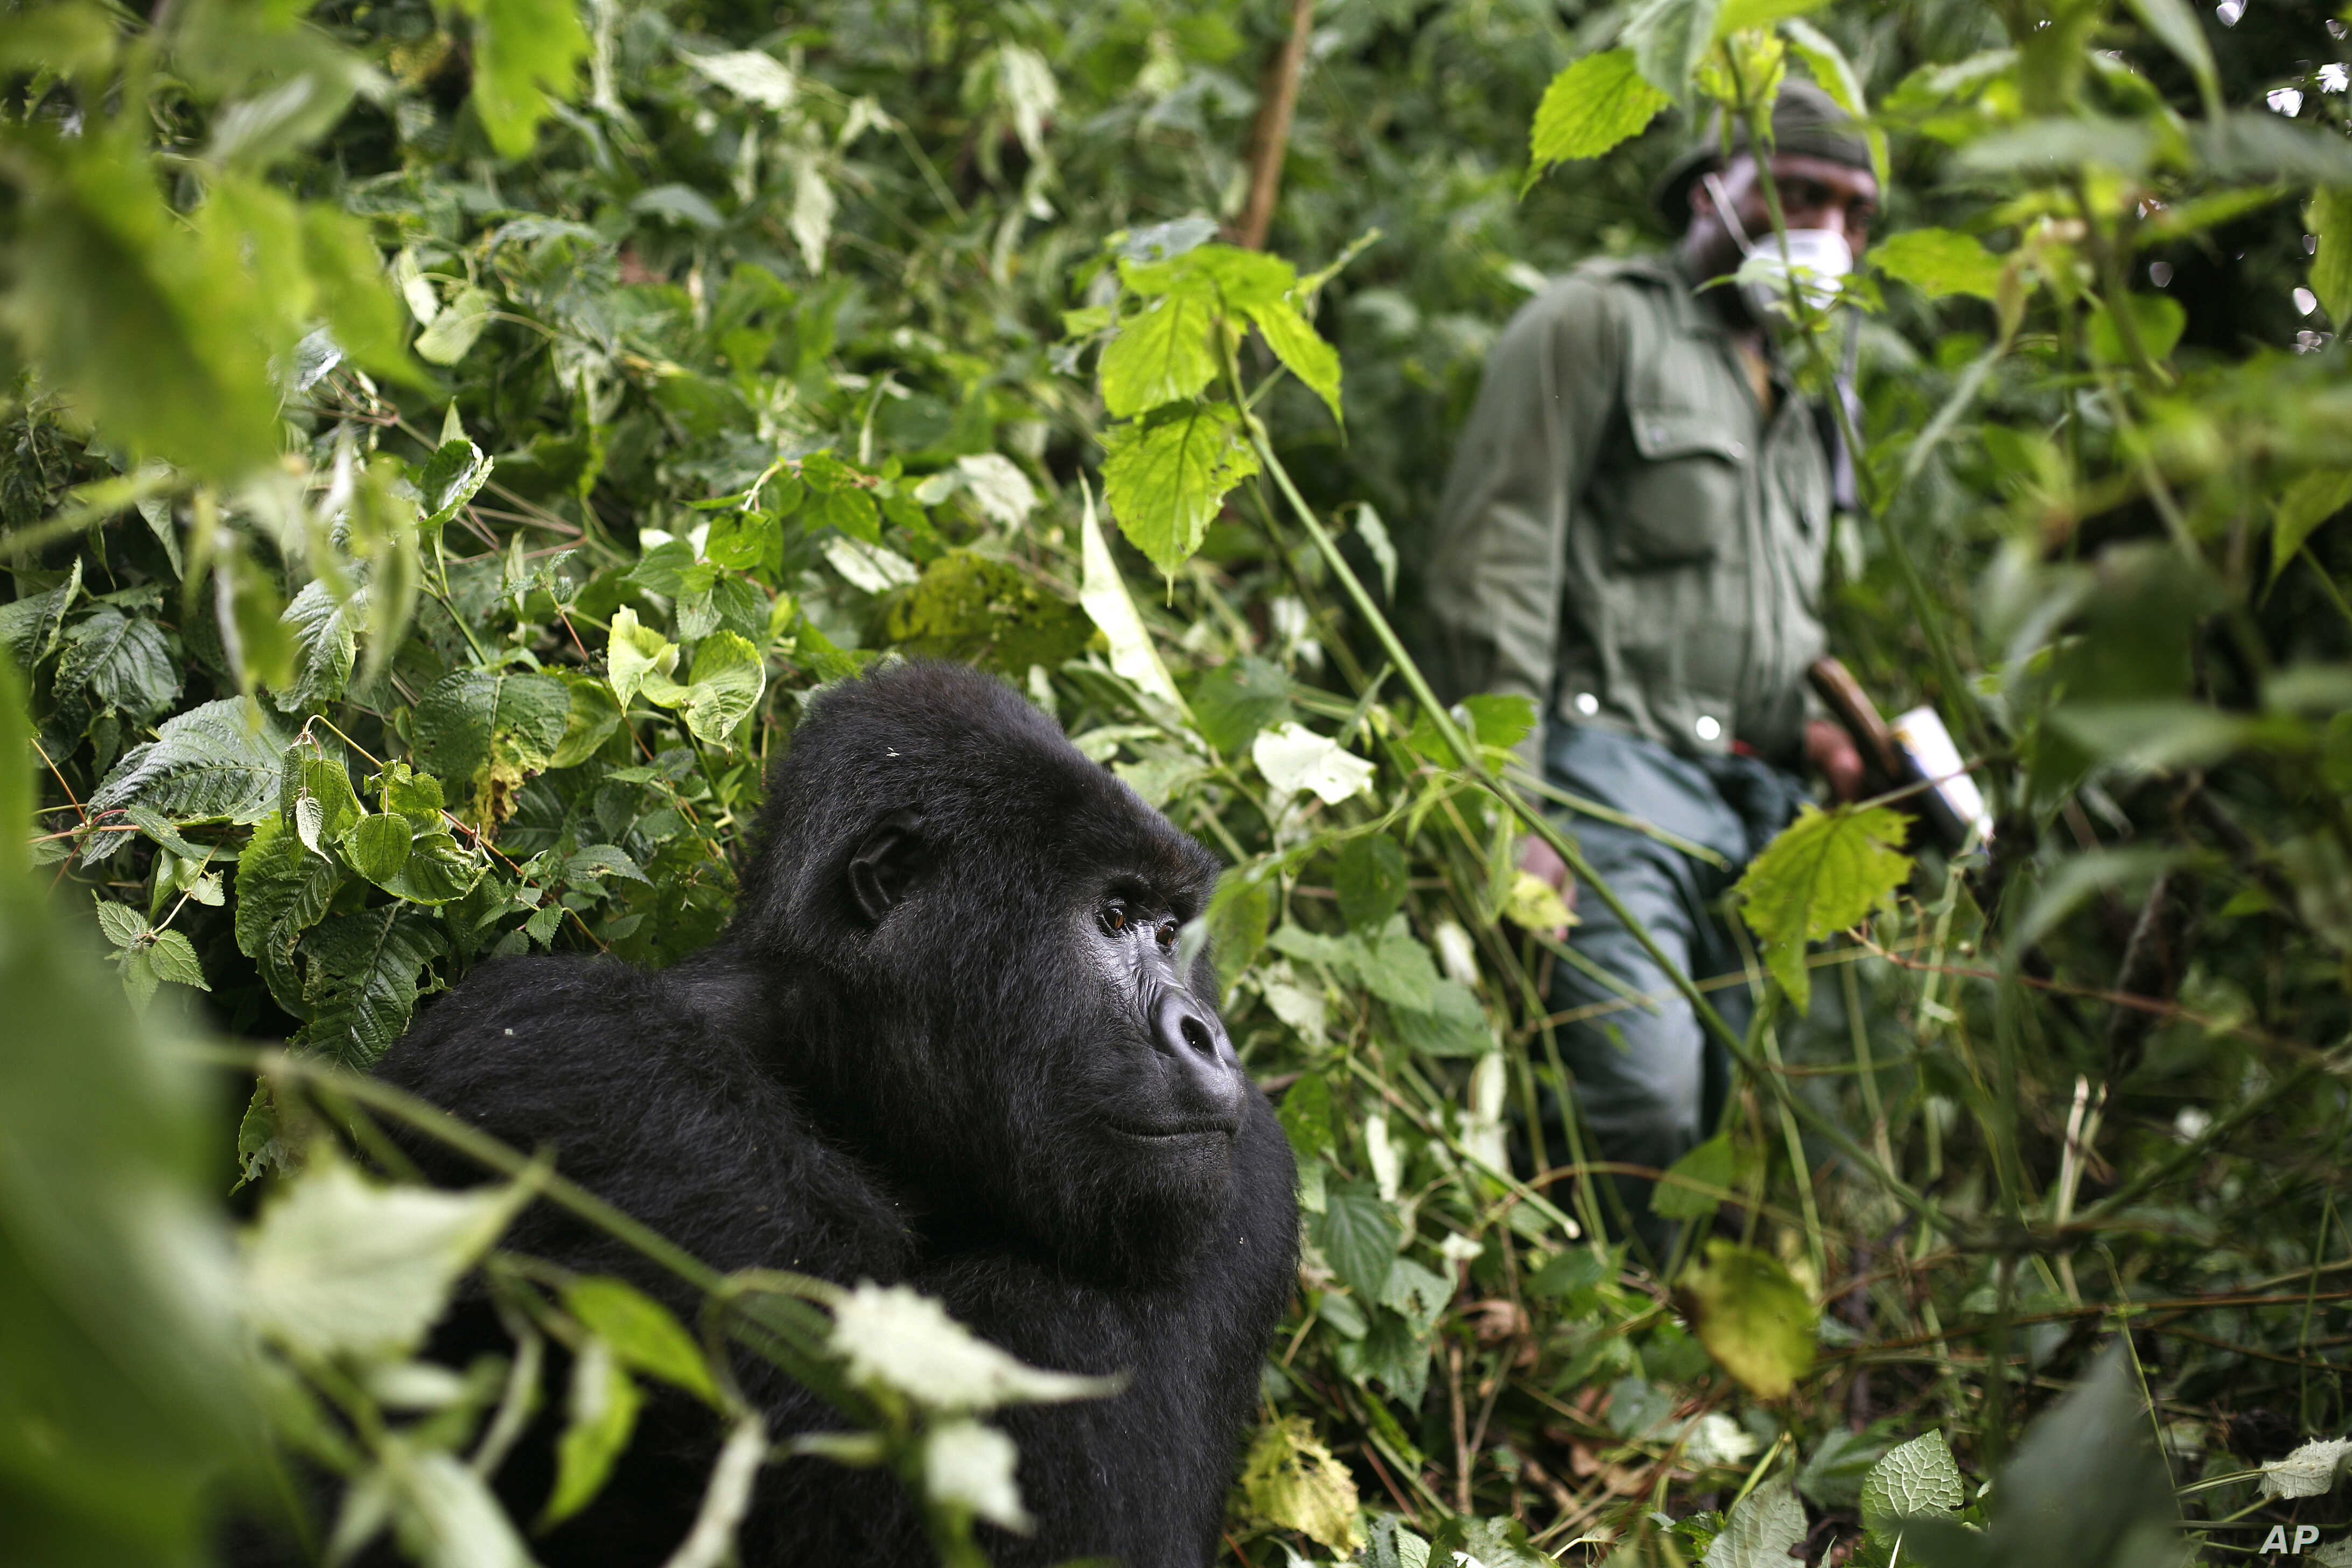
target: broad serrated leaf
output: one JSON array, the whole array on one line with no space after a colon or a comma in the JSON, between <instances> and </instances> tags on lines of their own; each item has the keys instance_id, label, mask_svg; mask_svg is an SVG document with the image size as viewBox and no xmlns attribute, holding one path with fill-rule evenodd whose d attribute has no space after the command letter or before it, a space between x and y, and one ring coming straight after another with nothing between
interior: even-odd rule
<instances>
[{"instance_id":1,"label":"broad serrated leaf","mask_svg":"<svg viewBox=\"0 0 2352 1568\"><path fill-rule=\"evenodd\" d=\"M1323 400L1336 422L1345 425L1340 400L1341 366L1339 354L1288 300L1280 300L1249 307L1247 313L1281 363Z\"/></svg>"},{"instance_id":2,"label":"broad serrated leaf","mask_svg":"<svg viewBox=\"0 0 2352 1568\"><path fill-rule=\"evenodd\" d=\"M510 742L505 749L528 770L543 766L565 734L572 698L567 687L552 677L523 673L455 670L418 697L411 725L418 767L446 780L466 780L492 755L496 742Z\"/></svg>"},{"instance_id":3,"label":"broad serrated leaf","mask_svg":"<svg viewBox=\"0 0 2352 1568\"><path fill-rule=\"evenodd\" d=\"M370 881L383 887L407 867L414 833L410 821L395 812L364 815L343 835L339 846L351 868Z\"/></svg>"},{"instance_id":4,"label":"broad serrated leaf","mask_svg":"<svg viewBox=\"0 0 2352 1568\"><path fill-rule=\"evenodd\" d=\"M1944 228L1921 228L1896 234L1873 246L1867 256L1871 265L1885 275L1906 283L1934 299L1959 293L1990 300L1997 295L2004 264L1971 236Z\"/></svg>"},{"instance_id":5,"label":"broad serrated leaf","mask_svg":"<svg viewBox=\"0 0 2352 1568\"><path fill-rule=\"evenodd\" d=\"M1752 1394L1765 1399L1783 1398L1811 1367L1816 1349L1817 1312L1808 1294L1775 1257L1719 1237L1706 1243L1703 1261L1685 1268L1676 1282L1675 1296L1698 1339L1718 1363Z\"/></svg>"},{"instance_id":6,"label":"broad serrated leaf","mask_svg":"<svg viewBox=\"0 0 2352 1568\"><path fill-rule=\"evenodd\" d=\"M551 110L550 99L567 100L573 95L575 75L590 47L576 6L568 0L460 0L460 6L472 19L472 104L495 149L505 158L518 158L530 151L537 124Z\"/></svg>"},{"instance_id":7,"label":"broad serrated leaf","mask_svg":"<svg viewBox=\"0 0 2352 1568\"><path fill-rule=\"evenodd\" d=\"M1357 1489L1351 1473L1333 1455L1304 1416L1285 1416L1261 1426L1250 1447L1239 1482L1250 1515L1257 1521L1281 1529L1296 1531L1338 1552L1348 1553L1362 1543Z\"/></svg>"},{"instance_id":8,"label":"broad serrated leaf","mask_svg":"<svg viewBox=\"0 0 2352 1568\"><path fill-rule=\"evenodd\" d=\"M472 442L462 438L442 442L429 457L418 479L421 514L418 526L429 535L447 524L486 483L496 464Z\"/></svg>"},{"instance_id":9,"label":"broad serrated leaf","mask_svg":"<svg viewBox=\"0 0 2352 1568\"><path fill-rule=\"evenodd\" d=\"M1790 1550L1805 1539L1810 1529L1802 1505L1785 1479L1775 1479L1760 1485L1733 1507L1721 1532L1716 1536L1700 1561L1709 1568L1780 1568L1790 1560Z\"/></svg>"},{"instance_id":10,"label":"broad serrated leaf","mask_svg":"<svg viewBox=\"0 0 2352 1568\"><path fill-rule=\"evenodd\" d=\"M1327 1187L1325 1210L1313 1226L1315 1240L1338 1275L1365 1301L1379 1301L1387 1286L1402 1232L1393 1209L1370 1184L1356 1182L1332 1182Z\"/></svg>"},{"instance_id":11,"label":"broad serrated leaf","mask_svg":"<svg viewBox=\"0 0 2352 1568\"><path fill-rule=\"evenodd\" d=\"M276 812L284 736L268 719L241 699L226 698L201 705L165 721L155 741L126 752L88 804L94 817L136 804L149 807L175 823L212 821L253 824ZM107 858L129 839L129 834L95 834L81 858L84 865Z\"/></svg>"},{"instance_id":12,"label":"broad serrated leaf","mask_svg":"<svg viewBox=\"0 0 2352 1568\"><path fill-rule=\"evenodd\" d=\"M255 960L278 1005L299 1018L310 1013L291 956L300 934L321 920L342 880L342 868L330 858L308 850L291 826L274 816L258 825L238 859L235 882L234 927L238 951Z\"/></svg>"},{"instance_id":13,"label":"broad serrated leaf","mask_svg":"<svg viewBox=\"0 0 2352 1568\"><path fill-rule=\"evenodd\" d=\"M273 693L279 711L290 712L326 707L343 697L355 660L357 646L356 626L367 612L366 589L361 588L339 604L325 583L315 579L298 592L280 617L292 637L296 647L295 679L290 688Z\"/></svg>"},{"instance_id":14,"label":"broad serrated leaf","mask_svg":"<svg viewBox=\"0 0 2352 1568\"><path fill-rule=\"evenodd\" d=\"M185 984L206 991L212 989L203 974L202 966L190 939L180 931L167 930L155 933L145 956L158 980Z\"/></svg>"},{"instance_id":15,"label":"broad serrated leaf","mask_svg":"<svg viewBox=\"0 0 2352 1568\"><path fill-rule=\"evenodd\" d=\"M465 357L487 329L497 303L495 298L477 286L466 285L440 310L430 324L416 339L413 348L418 356L437 365L453 365Z\"/></svg>"},{"instance_id":16,"label":"broad serrated leaf","mask_svg":"<svg viewBox=\"0 0 2352 1568\"><path fill-rule=\"evenodd\" d=\"M568 880L583 880L614 875L646 884L649 879L633 858L616 847L605 843L584 847L565 861L564 874Z\"/></svg>"},{"instance_id":17,"label":"broad serrated leaf","mask_svg":"<svg viewBox=\"0 0 2352 1568\"><path fill-rule=\"evenodd\" d=\"M1853 926L1908 878L1913 861L1900 851L1908 826L1905 818L1890 807L1838 806L1825 813L1807 803L1795 822L1775 837L1750 865L1735 889L1745 921L1765 947L1766 963L1801 1013L1810 1002L1810 973L1804 963L1804 944Z\"/></svg>"},{"instance_id":18,"label":"broad serrated leaf","mask_svg":"<svg viewBox=\"0 0 2352 1568\"><path fill-rule=\"evenodd\" d=\"M696 647L689 682L679 701L680 712L689 731L707 744L725 744L738 725L756 709L765 688L765 672L760 652L749 640L733 632L721 630L706 637Z\"/></svg>"},{"instance_id":19,"label":"broad serrated leaf","mask_svg":"<svg viewBox=\"0 0 2352 1568\"><path fill-rule=\"evenodd\" d=\"M1206 290L1190 289L1163 296L1122 324L1100 359L1099 376L1105 407L1114 417L1126 418L1198 395L1219 370L1213 333L1216 328L1216 300Z\"/></svg>"},{"instance_id":20,"label":"broad serrated leaf","mask_svg":"<svg viewBox=\"0 0 2352 1568\"><path fill-rule=\"evenodd\" d=\"M444 936L431 918L407 904L392 904L333 917L303 941L301 948L309 967L303 994L311 1017L294 1043L354 1069L370 1068L408 1026L425 967L445 951Z\"/></svg>"},{"instance_id":21,"label":"broad serrated leaf","mask_svg":"<svg viewBox=\"0 0 2352 1568\"><path fill-rule=\"evenodd\" d=\"M93 708L117 710L129 721L140 725L171 704L181 690L181 679L161 626L145 617L128 616L110 605L101 607L66 632L53 682L58 690L83 688Z\"/></svg>"},{"instance_id":22,"label":"broad serrated leaf","mask_svg":"<svg viewBox=\"0 0 2352 1568\"><path fill-rule=\"evenodd\" d=\"M601 1339L625 1365L672 1384L715 1406L723 1405L700 1348L667 1308L624 1281L607 1276L578 1279L566 1287L562 1296L567 1309Z\"/></svg>"},{"instance_id":23,"label":"broad serrated leaf","mask_svg":"<svg viewBox=\"0 0 2352 1568\"><path fill-rule=\"evenodd\" d=\"M1716 18L1723 0L1639 0L1627 18L1622 35L1643 79L1680 102L1690 95L1693 74L1714 37Z\"/></svg>"},{"instance_id":24,"label":"broad serrated leaf","mask_svg":"<svg viewBox=\"0 0 2352 1568\"><path fill-rule=\"evenodd\" d=\"M1530 139L1530 177L1556 163L1598 157L1642 132L1670 101L1669 95L1643 79L1631 49L1620 48L1584 57L1561 70L1548 87L1535 115Z\"/></svg>"},{"instance_id":25,"label":"broad serrated leaf","mask_svg":"<svg viewBox=\"0 0 2352 1568\"><path fill-rule=\"evenodd\" d=\"M593 754L620 726L623 712L611 687L604 681L585 674L567 673L561 677L570 695L562 737L547 762L550 770L575 767Z\"/></svg>"},{"instance_id":26,"label":"broad serrated leaf","mask_svg":"<svg viewBox=\"0 0 2352 1568\"><path fill-rule=\"evenodd\" d=\"M1402 905L1408 881L1408 867L1402 851L1391 837L1382 834L1361 837L1349 841L1335 858L1333 882L1340 914L1352 930L1380 930Z\"/></svg>"},{"instance_id":27,"label":"broad serrated leaf","mask_svg":"<svg viewBox=\"0 0 2352 1568\"><path fill-rule=\"evenodd\" d=\"M2305 1443L2283 1458L2263 1463L2260 1492L2264 1498L2293 1499L2323 1496L2329 1492L2352 1461L2352 1439L2319 1439Z\"/></svg>"},{"instance_id":28,"label":"broad serrated leaf","mask_svg":"<svg viewBox=\"0 0 2352 1568\"><path fill-rule=\"evenodd\" d=\"M1239 417L1228 404L1191 402L1157 409L1150 416L1115 426L1108 437L1104 477L1106 502L1128 538L1169 578L1199 547L1227 491L1259 468L1255 450L1241 437Z\"/></svg>"},{"instance_id":29,"label":"broad serrated leaf","mask_svg":"<svg viewBox=\"0 0 2352 1568\"><path fill-rule=\"evenodd\" d=\"M247 1319L267 1337L309 1356L401 1357L415 1350L445 1305L451 1285L495 1240L530 1194L510 1184L458 1194L370 1183L332 1152L315 1152L307 1170L280 1190L244 1237L245 1279L240 1301Z\"/></svg>"},{"instance_id":30,"label":"broad serrated leaf","mask_svg":"<svg viewBox=\"0 0 2352 1568\"><path fill-rule=\"evenodd\" d=\"M126 905L94 896L96 911L101 933L111 945L117 948L130 948L144 937L150 928L146 917L140 911Z\"/></svg>"},{"instance_id":31,"label":"broad serrated leaf","mask_svg":"<svg viewBox=\"0 0 2352 1568\"><path fill-rule=\"evenodd\" d=\"M1957 1514L1966 1500L1962 1478L1939 1429L1933 1429L1887 1452L1866 1473L1860 1492L1860 1510L1864 1527L1874 1538L1889 1542L1900 1534L1903 1521Z\"/></svg>"},{"instance_id":32,"label":"broad serrated leaf","mask_svg":"<svg viewBox=\"0 0 2352 1568\"><path fill-rule=\"evenodd\" d=\"M574 1358L566 1427L557 1446L557 1479L540 1521L541 1529L558 1523L579 1511L598 1494L634 1430L642 1395L604 1339L593 1335Z\"/></svg>"}]
</instances>

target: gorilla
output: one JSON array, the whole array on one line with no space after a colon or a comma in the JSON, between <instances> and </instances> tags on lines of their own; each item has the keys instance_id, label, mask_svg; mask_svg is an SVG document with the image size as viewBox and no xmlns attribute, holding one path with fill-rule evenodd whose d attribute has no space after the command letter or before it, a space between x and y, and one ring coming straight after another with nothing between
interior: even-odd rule
<instances>
[{"instance_id":1,"label":"gorilla","mask_svg":"<svg viewBox=\"0 0 2352 1568\"><path fill-rule=\"evenodd\" d=\"M904 1282L940 1300L961 1322L1033 1365L1128 1379L1112 1397L1003 1411L1034 1531L1024 1538L982 1526L983 1546L1000 1565L1109 1557L1134 1568L1208 1563L1267 1345L1294 1284L1297 1226L1294 1159L1266 1100L1244 1073L1217 1012L1207 958L1179 970L1178 930L1202 911L1218 870L1212 855L1071 745L1051 720L999 680L954 665L910 662L846 682L814 700L777 767L733 920L715 945L660 973L582 957L518 958L486 965L430 1008L378 1073L517 1147L553 1149L558 1169L720 1269L784 1268L840 1283ZM919 1511L886 1473L797 1457L766 1468L740 1539L744 1564L929 1563ZM678 1395L656 1395L604 1496L538 1544L549 1564L660 1562L688 1529L718 1445L715 1417ZM691 1291L544 1203L528 1212L508 1244L578 1271L620 1274L690 1312ZM745 1355L737 1372L779 1440L842 1421L806 1388ZM537 1512L550 1474L543 1444L525 1445L499 1479L519 1518ZM444 1330L444 1354L490 1315L478 1299ZM458 1167L417 1150L430 1173L459 1178Z\"/></svg>"}]
</instances>

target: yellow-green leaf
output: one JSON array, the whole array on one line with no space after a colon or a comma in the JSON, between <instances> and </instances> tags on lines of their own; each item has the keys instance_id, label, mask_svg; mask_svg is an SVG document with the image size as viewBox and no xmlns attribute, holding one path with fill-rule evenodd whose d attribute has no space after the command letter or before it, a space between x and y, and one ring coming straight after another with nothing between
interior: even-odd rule
<instances>
[{"instance_id":1,"label":"yellow-green leaf","mask_svg":"<svg viewBox=\"0 0 2352 1568\"><path fill-rule=\"evenodd\" d=\"M606 1340L591 1336L573 1363L568 1425L559 1443L557 1479L539 1525L543 1529L570 1517L595 1498L632 1434L642 1396Z\"/></svg>"},{"instance_id":2,"label":"yellow-green leaf","mask_svg":"<svg viewBox=\"0 0 2352 1568\"><path fill-rule=\"evenodd\" d=\"M1229 404L1189 402L1156 411L1152 416L1115 426L1108 437L1104 472L1106 502L1128 538L1169 577L1199 548L1224 496L1235 484L1259 469L1255 451L1240 438L1238 416Z\"/></svg>"},{"instance_id":3,"label":"yellow-green leaf","mask_svg":"<svg viewBox=\"0 0 2352 1568\"><path fill-rule=\"evenodd\" d=\"M624 1364L673 1384L717 1406L720 1401L701 1351L667 1309L622 1280L605 1276L578 1279L562 1292L566 1308L604 1342Z\"/></svg>"},{"instance_id":4,"label":"yellow-green leaf","mask_svg":"<svg viewBox=\"0 0 2352 1568\"><path fill-rule=\"evenodd\" d=\"M1293 1415L1263 1426L1252 1446L1240 1482L1249 1509L1257 1519L1279 1528L1297 1531L1330 1550L1346 1555L1361 1544L1357 1489L1350 1472L1338 1461L1306 1418Z\"/></svg>"},{"instance_id":5,"label":"yellow-green leaf","mask_svg":"<svg viewBox=\"0 0 2352 1568\"><path fill-rule=\"evenodd\" d=\"M1217 374L1218 363L1212 334L1216 323L1214 298L1204 291L1188 289L1166 295L1123 324L1100 358L1100 380L1105 406L1113 416L1124 418L1198 395Z\"/></svg>"},{"instance_id":6,"label":"yellow-green leaf","mask_svg":"<svg viewBox=\"0 0 2352 1568\"><path fill-rule=\"evenodd\" d=\"M1598 157L1642 132L1670 100L1667 94L1643 79L1631 50L1621 48L1584 57L1559 72L1546 90L1534 118L1530 142L1530 180L1554 163Z\"/></svg>"},{"instance_id":7,"label":"yellow-green leaf","mask_svg":"<svg viewBox=\"0 0 2352 1568\"><path fill-rule=\"evenodd\" d=\"M520 157L530 151L538 123L550 110L549 98L571 99L579 66L590 50L574 0L459 0L459 7L472 18L472 104L495 149L504 157Z\"/></svg>"},{"instance_id":8,"label":"yellow-green leaf","mask_svg":"<svg viewBox=\"0 0 2352 1568\"><path fill-rule=\"evenodd\" d=\"M1810 977L1803 962L1805 944L1856 924L1909 876L1912 861L1900 849L1907 830L1907 820L1893 808L1841 806L1825 813L1810 805L1755 858L1735 889L1746 921L1765 947L1765 963L1801 1012L1810 1000Z\"/></svg>"},{"instance_id":9,"label":"yellow-green leaf","mask_svg":"<svg viewBox=\"0 0 2352 1568\"><path fill-rule=\"evenodd\" d=\"M1338 353L1287 300L1250 306L1247 313L1282 363L1325 402L1337 422L1345 424L1340 403L1341 367Z\"/></svg>"},{"instance_id":10,"label":"yellow-green leaf","mask_svg":"<svg viewBox=\"0 0 2352 1568\"><path fill-rule=\"evenodd\" d=\"M1706 1243L1703 1261L1685 1269L1675 1286L1676 1300L1703 1345L1734 1379L1760 1399L1783 1398L1813 1364L1818 1316L1809 1295L1777 1258L1717 1237Z\"/></svg>"},{"instance_id":11,"label":"yellow-green leaf","mask_svg":"<svg viewBox=\"0 0 2352 1568\"><path fill-rule=\"evenodd\" d=\"M1932 298L1963 294L1991 300L1997 292L2003 263L1972 237L1947 228L1933 227L1911 230L1890 237L1872 248L1868 259L1881 273L1908 284Z\"/></svg>"}]
</instances>

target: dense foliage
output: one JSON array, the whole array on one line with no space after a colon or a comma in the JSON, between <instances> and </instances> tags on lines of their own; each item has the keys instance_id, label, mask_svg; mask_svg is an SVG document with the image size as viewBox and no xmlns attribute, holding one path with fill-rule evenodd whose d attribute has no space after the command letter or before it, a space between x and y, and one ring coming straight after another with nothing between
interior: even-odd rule
<instances>
[{"instance_id":1,"label":"dense foliage","mask_svg":"<svg viewBox=\"0 0 2352 1568\"><path fill-rule=\"evenodd\" d=\"M0 13L0 1555L52 1563L200 1561L223 1501L271 1516L285 1454L348 1479L321 1556L389 1531L419 1562L525 1562L528 1533L485 1489L535 1403L569 1400L554 1519L609 1474L650 1379L704 1397L728 1438L685 1563L718 1563L757 1467L791 1451L897 1468L954 1562L1022 1508L993 1406L1087 1392L1003 1358L910 1294L773 1276L721 1280L548 1172L358 1078L433 993L496 954L559 948L663 964L721 924L762 778L808 692L882 656L937 654L997 668L1233 867L1208 919L1235 1037L1297 1151L1308 1251L1229 1518L1241 1561L1761 1563L2137 1564L2227 1555L2310 1545L2340 1467L2352 1243L2341 1208L2352 1006L2352 388L2332 326L2352 311L2352 47L2320 8L2168 0L1643 0L1622 5L1351 0L1289 7L887 0L807 10L554 0L178 0L146 17L89 0ZM1610 1247L1565 1087L1543 991L1559 905L1514 866L1520 833L1565 834L1497 779L1525 705L1439 705L1413 658L1416 574L1450 437L1501 321L1573 258L1662 242L1645 185L1717 101L1755 117L1795 71L1874 119L1892 221L1836 309L1786 324L1783 352L1816 391L1853 348L1862 370L1860 510L1836 522L1833 640L1887 706L1934 705L1999 814L1991 841L1951 857L1913 841L1899 801L1806 816L1741 885L1759 1005L1728 1122L1661 1187L1690 1238L1668 1259ZM495 1247L507 1217L536 1194L607 1224L711 1293L703 1322ZM411 1359L452 1282L479 1267L510 1312L513 1356L455 1373ZM807 1376L868 1435L768 1433L725 1373L729 1343ZM404 1186L378 1117L452 1138L505 1180L463 1195ZM1282 178L1265 249L1220 238L1273 161ZM570 1388L541 1387L550 1340L571 1352Z\"/></svg>"}]
</instances>

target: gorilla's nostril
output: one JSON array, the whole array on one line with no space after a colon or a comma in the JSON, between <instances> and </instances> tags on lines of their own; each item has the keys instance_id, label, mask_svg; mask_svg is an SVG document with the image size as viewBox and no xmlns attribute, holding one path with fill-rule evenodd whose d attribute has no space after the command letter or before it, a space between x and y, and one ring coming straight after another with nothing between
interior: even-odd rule
<instances>
[{"instance_id":1,"label":"gorilla's nostril","mask_svg":"<svg viewBox=\"0 0 2352 1568\"><path fill-rule=\"evenodd\" d=\"M1204 1055L1214 1055L1215 1043L1212 1033L1201 1019L1188 1014L1181 1020L1180 1027L1183 1039L1192 1049Z\"/></svg>"}]
</instances>

